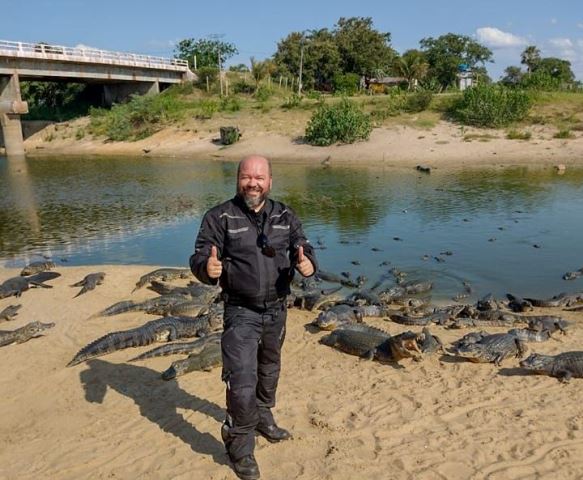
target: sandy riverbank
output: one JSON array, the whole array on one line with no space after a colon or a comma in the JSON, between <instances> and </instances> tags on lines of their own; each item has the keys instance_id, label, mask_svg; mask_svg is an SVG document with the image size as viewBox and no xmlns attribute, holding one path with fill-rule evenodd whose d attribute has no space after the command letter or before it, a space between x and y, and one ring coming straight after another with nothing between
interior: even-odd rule
<instances>
[{"instance_id":1,"label":"sandy riverbank","mask_svg":"<svg viewBox=\"0 0 583 480\"><path fill-rule=\"evenodd\" d=\"M276 415L280 423L294 431L294 441L273 445L259 438L256 455L265 479L351 479L355 478L440 479L580 478L583 467L583 427L581 378L566 386L551 377L523 375L514 359L507 360L502 369L489 364L475 364L436 357L417 364L406 360L401 369L357 359L318 344L321 333L311 334L304 326L316 316L312 312L290 311ZM177 357L159 358L132 364L127 360L150 347L124 350L68 369L64 366L82 346L109 332L135 327L154 317L139 313L87 320L90 315L122 299L144 299L155 294L145 289L130 293L139 276L155 268L146 266L58 267L63 276L51 282L54 288L26 291L20 299L0 299L0 309L20 302L23 306L15 320L0 324L2 330L12 330L34 320L57 323L43 338L0 348L0 412L0 478L13 479L224 479L236 478L227 464L218 429L224 415L224 393L219 370L191 373L175 382L163 382L158 375ZM562 313L575 323L569 335L541 344L531 344L531 350L548 353L579 349L583 340L582 313ZM93 291L74 299L77 289L68 286L95 271L106 271L106 282ZM370 322L395 334L406 329L396 324L373 318ZM448 343L465 332L432 328ZM19 273L16 269L0 269L0 282Z\"/></svg>"},{"instance_id":2,"label":"sandy riverbank","mask_svg":"<svg viewBox=\"0 0 583 480\"><path fill-rule=\"evenodd\" d=\"M33 156L60 155L88 155L181 156L237 160L251 153L261 153L276 161L316 163L324 161L341 165L376 164L388 166L414 166L420 164L428 165L434 168L497 165L530 165L583 164L583 136L579 131L575 138L567 140L553 138L556 129L544 126L534 126L527 129L533 134L530 141L507 140L505 131L464 128L445 122L440 122L432 129L420 129L409 126L382 127L374 129L369 140L349 145L336 145L328 147L315 147L302 143L303 125L291 124L284 135L281 131L266 129L249 121L240 126L243 133L241 141L231 146L225 147L217 143L218 128L184 128L168 127L148 138L134 142L107 142L87 137L76 139L76 132L88 122L86 118L62 125L50 126L28 138L25 143L27 154Z\"/></svg>"}]
</instances>

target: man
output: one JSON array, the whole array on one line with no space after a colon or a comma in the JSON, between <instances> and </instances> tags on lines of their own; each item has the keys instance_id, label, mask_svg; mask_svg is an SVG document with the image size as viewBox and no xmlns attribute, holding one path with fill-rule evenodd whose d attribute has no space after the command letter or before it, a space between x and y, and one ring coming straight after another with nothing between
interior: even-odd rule
<instances>
[{"instance_id":1,"label":"man","mask_svg":"<svg viewBox=\"0 0 583 480\"><path fill-rule=\"evenodd\" d=\"M271 166L268 159L253 154L240 162L237 175L237 190L234 198L211 209L204 215L195 245L195 252L190 259L191 270L201 282L214 285L219 281L222 288L225 305L222 344L223 367L222 378L226 383L227 417L220 432L236 474L244 480L259 479L259 470L254 454L256 431L272 443L291 438L290 432L277 426L271 411L274 405L280 370L281 350L285 335L286 311L285 299L295 268L304 276L312 276L317 266L313 250L304 235L300 221L288 207L269 198L272 183Z\"/></svg>"}]
</instances>

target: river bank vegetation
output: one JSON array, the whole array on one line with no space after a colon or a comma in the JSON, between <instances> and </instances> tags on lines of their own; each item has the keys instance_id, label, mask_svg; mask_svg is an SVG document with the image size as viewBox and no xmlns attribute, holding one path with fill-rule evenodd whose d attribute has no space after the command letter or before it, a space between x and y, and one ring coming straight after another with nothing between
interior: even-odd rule
<instances>
[{"instance_id":1,"label":"river bank vegetation","mask_svg":"<svg viewBox=\"0 0 583 480\"><path fill-rule=\"evenodd\" d=\"M575 79L569 61L556 58L543 58L536 45L527 46L520 58L521 66L509 66L500 80L494 83L488 76L485 65L492 60L492 51L467 36L449 33L436 38L429 37L419 40L420 48L400 53L391 48L391 33L375 30L372 18L339 18L335 27L301 32L291 32L280 41L273 56L264 60L250 59L250 65L233 65L225 71L226 61L237 53L236 45L218 40L186 39L176 43L175 57L188 60L198 77L198 81L174 86L157 95L132 97L128 102L104 108L93 102L83 86L51 87L29 82L23 89L23 95L31 106L32 117L62 120L89 113L90 122L76 131L75 138L81 139L88 135L110 141L130 141L143 139L169 126L191 130L215 129L220 125L262 121L267 131L286 134L285 126L303 124L304 141L317 145L327 145L337 142L347 143L368 138L373 127L400 124L428 130L442 119L465 126L507 129L506 138L528 140L530 125L549 125L556 129L556 138L572 139L578 131L583 131L583 88ZM474 85L461 92L459 88L460 74L470 72ZM269 122L275 116L281 121Z\"/></svg>"}]
</instances>

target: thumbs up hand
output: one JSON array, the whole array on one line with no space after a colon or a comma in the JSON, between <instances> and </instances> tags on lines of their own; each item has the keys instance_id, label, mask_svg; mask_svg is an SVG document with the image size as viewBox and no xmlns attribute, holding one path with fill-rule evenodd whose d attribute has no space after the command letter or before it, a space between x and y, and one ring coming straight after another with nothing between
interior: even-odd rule
<instances>
[{"instance_id":1,"label":"thumbs up hand","mask_svg":"<svg viewBox=\"0 0 583 480\"><path fill-rule=\"evenodd\" d=\"M212 279L216 279L220 277L222 273L222 262L218 258L218 252L216 246L213 245L211 248L211 253L209 258L207 262L207 272L208 276Z\"/></svg>"},{"instance_id":2,"label":"thumbs up hand","mask_svg":"<svg viewBox=\"0 0 583 480\"><path fill-rule=\"evenodd\" d=\"M314 272L314 267L311 261L304 255L304 251L303 246L299 246L297 254L298 258L296 267L299 272L305 277L311 276Z\"/></svg>"}]
</instances>

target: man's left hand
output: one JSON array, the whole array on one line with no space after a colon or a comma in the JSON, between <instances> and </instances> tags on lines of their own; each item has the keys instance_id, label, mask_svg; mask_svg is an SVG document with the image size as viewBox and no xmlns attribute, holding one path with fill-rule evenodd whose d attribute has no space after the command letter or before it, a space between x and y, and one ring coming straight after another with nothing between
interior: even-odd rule
<instances>
[{"instance_id":1,"label":"man's left hand","mask_svg":"<svg viewBox=\"0 0 583 480\"><path fill-rule=\"evenodd\" d=\"M296 266L297 270L305 277L311 276L314 272L314 267L312 263L309 258L304 255L303 245L298 248L298 262Z\"/></svg>"}]
</instances>

